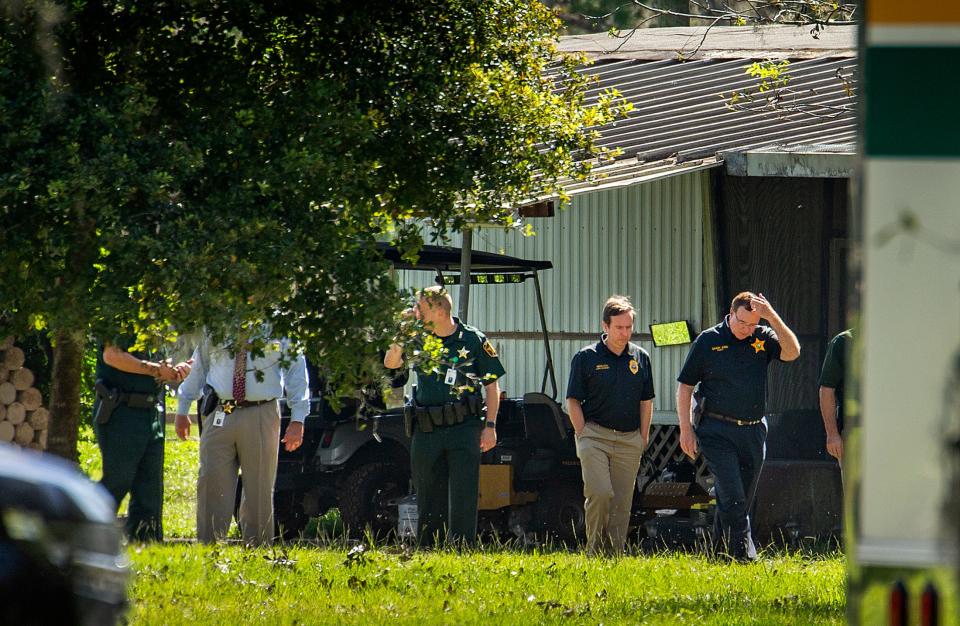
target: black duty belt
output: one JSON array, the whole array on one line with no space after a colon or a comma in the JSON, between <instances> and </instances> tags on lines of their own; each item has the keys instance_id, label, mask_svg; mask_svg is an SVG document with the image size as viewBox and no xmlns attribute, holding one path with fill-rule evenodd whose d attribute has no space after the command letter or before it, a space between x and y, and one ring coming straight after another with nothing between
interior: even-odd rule
<instances>
[{"instance_id":1,"label":"black duty belt","mask_svg":"<svg viewBox=\"0 0 960 626\"><path fill-rule=\"evenodd\" d=\"M605 424L590 420L587 420L591 423L603 428L614 432L618 434L631 434L636 433L639 428L631 430L623 430L611 427Z\"/></svg>"},{"instance_id":2,"label":"black duty belt","mask_svg":"<svg viewBox=\"0 0 960 626\"><path fill-rule=\"evenodd\" d=\"M415 426L425 433L432 432L434 428L439 428L461 424L469 417L481 415L483 408L482 399L476 396L470 396L459 401L446 403L441 405L425 406L408 405L405 409L405 429L408 435L412 435Z\"/></svg>"},{"instance_id":3,"label":"black duty belt","mask_svg":"<svg viewBox=\"0 0 960 626\"><path fill-rule=\"evenodd\" d=\"M159 400L158 396L154 394L130 393L120 393L116 396L119 402L126 405L131 408L153 408Z\"/></svg>"},{"instance_id":4,"label":"black duty belt","mask_svg":"<svg viewBox=\"0 0 960 626\"><path fill-rule=\"evenodd\" d=\"M116 389L110 389L101 378L94 382L97 399L95 418L98 424L107 424L118 406L123 405L136 409L155 409L160 397L160 395L131 392L122 392Z\"/></svg>"},{"instance_id":5,"label":"black duty belt","mask_svg":"<svg viewBox=\"0 0 960 626\"><path fill-rule=\"evenodd\" d=\"M734 424L738 426L750 426L760 424L763 418L750 420L746 420L722 414L711 412L704 412L705 416L723 421Z\"/></svg>"}]
</instances>

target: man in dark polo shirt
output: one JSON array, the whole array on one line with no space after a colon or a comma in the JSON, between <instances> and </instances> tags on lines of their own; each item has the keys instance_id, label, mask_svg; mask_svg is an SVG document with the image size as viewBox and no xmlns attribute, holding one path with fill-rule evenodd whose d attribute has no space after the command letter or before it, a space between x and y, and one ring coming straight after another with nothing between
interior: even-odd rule
<instances>
[{"instance_id":1,"label":"man in dark polo shirt","mask_svg":"<svg viewBox=\"0 0 960 626\"><path fill-rule=\"evenodd\" d=\"M826 438L825 444L827 452L839 462L842 461L843 449L843 441L841 436L843 427L843 403L844 391L845 363L852 335L850 330L845 330L834 337L830 343L823 363L819 381L819 403L825 430Z\"/></svg>"},{"instance_id":2,"label":"man in dark polo shirt","mask_svg":"<svg viewBox=\"0 0 960 626\"><path fill-rule=\"evenodd\" d=\"M654 389L649 355L641 348L630 342L634 319L634 308L627 297L615 295L606 300L602 314L603 333L601 340L580 350L573 358L567 391L567 407L576 435L576 448L581 464L584 487L587 545L588 554L621 552L625 545L636 481L642 454L648 442L653 408Z\"/></svg>"},{"instance_id":3,"label":"man in dark polo shirt","mask_svg":"<svg viewBox=\"0 0 960 626\"><path fill-rule=\"evenodd\" d=\"M695 458L700 447L715 481L719 527L730 557L741 562L756 560L756 550L751 536L749 514L765 455L766 423L764 416L768 364L773 360L794 361L800 353L799 341L764 297L743 291L733 299L729 313L721 323L702 332L693 344L678 378L677 401L681 448L691 459ZM695 433L691 418L691 397L699 383L698 402L702 417ZM759 325L760 319L768 320L770 327Z\"/></svg>"}]
</instances>

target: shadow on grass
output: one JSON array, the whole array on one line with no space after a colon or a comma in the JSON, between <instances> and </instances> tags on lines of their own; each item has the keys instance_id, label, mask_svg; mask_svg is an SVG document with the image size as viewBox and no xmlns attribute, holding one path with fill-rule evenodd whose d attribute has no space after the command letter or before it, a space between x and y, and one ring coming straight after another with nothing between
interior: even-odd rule
<instances>
[{"instance_id":1,"label":"shadow on grass","mask_svg":"<svg viewBox=\"0 0 960 626\"><path fill-rule=\"evenodd\" d=\"M368 527L358 540L344 525L338 509L332 508L323 516L312 519L298 538L287 543L337 550L349 550L359 545L395 553L413 549L433 551L455 550L460 551L466 550L484 553L510 552L525 553L581 553L585 547L581 544L572 544L549 537L539 541L528 536L521 537L493 532L481 532L476 544L469 546L450 544L434 541L431 546L419 546L409 538L402 538L393 530L385 536L374 536ZM842 548L836 538L826 539L805 538L798 541L769 544L758 549L758 562L786 558L812 562L843 558ZM704 539L692 545L678 545L655 539L643 538L629 542L622 556L632 557L653 556L666 557L689 556L704 558L709 562L728 563L730 559L723 549Z\"/></svg>"}]
</instances>

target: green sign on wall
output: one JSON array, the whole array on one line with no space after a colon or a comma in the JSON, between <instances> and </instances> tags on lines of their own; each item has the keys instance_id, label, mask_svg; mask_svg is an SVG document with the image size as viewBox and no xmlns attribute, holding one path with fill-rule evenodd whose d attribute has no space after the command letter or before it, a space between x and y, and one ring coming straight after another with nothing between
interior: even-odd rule
<instances>
[{"instance_id":1,"label":"green sign on wall","mask_svg":"<svg viewBox=\"0 0 960 626\"><path fill-rule=\"evenodd\" d=\"M686 344L692 342L692 335L688 321L676 321L649 325L655 346L659 347Z\"/></svg>"}]
</instances>

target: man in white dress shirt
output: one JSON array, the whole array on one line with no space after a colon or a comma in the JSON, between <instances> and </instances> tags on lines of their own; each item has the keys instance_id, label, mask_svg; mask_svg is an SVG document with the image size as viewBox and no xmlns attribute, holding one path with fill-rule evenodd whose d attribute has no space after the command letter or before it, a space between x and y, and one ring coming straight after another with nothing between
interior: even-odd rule
<instances>
[{"instance_id":1,"label":"man in white dress shirt","mask_svg":"<svg viewBox=\"0 0 960 626\"><path fill-rule=\"evenodd\" d=\"M197 537L199 542L210 543L224 538L228 531L234 508L238 468L243 474L243 490L239 518L244 541L251 545L269 545L274 537L273 492L276 477L280 438L280 414L278 397L285 392L292 418L283 439L286 450L291 451L302 445L303 423L309 410L309 392L305 358L300 354L291 354L287 340L267 340L263 356L255 357L250 351L214 345L206 338L193 354L193 368L180 387L175 425L177 434L182 440L189 436L191 421L188 415L190 404L199 397L205 384L211 386L219 399L201 419L200 466L197 488Z\"/></svg>"}]
</instances>

